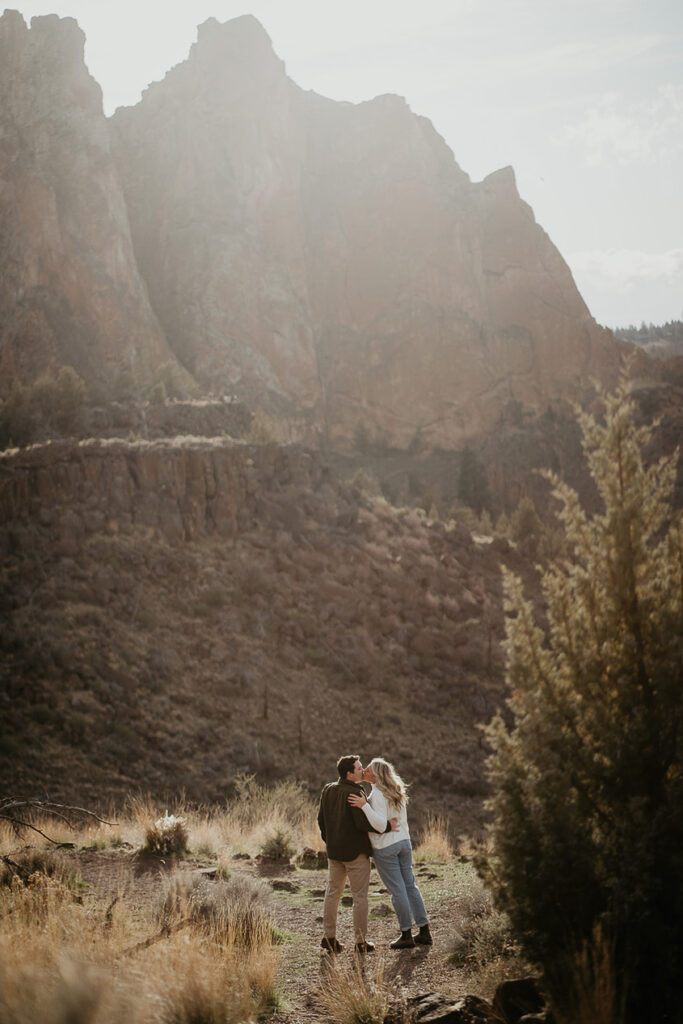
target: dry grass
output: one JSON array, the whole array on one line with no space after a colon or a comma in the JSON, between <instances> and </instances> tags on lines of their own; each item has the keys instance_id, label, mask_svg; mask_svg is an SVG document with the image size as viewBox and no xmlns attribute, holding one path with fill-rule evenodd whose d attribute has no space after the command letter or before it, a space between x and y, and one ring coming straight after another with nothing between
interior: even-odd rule
<instances>
[{"instance_id":1,"label":"dry grass","mask_svg":"<svg viewBox=\"0 0 683 1024\"><path fill-rule=\"evenodd\" d=\"M241 776L237 782L235 799L228 803L225 812L216 820L225 844L237 852L256 854L278 833L290 837L293 852L308 846L317 849L322 845L317 824L317 808L300 782L282 781L270 787L264 786L252 776Z\"/></svg>"},{"instance_id":2,"label":"dry grass","mask_svg":"<svg viewBox=\"0 0 683 1024\"><path fill-rule=\"evenodd\" d=\"M493 906L490 894L477 874L473 865L463 865L452 928L447 940L448 960L457 968L464 971L470 986L485 998L492 998L499 983L507 978L524 976L530 972L530 966L522 957L515 942L507 916Z\"/></svg>"},{"instance_id":3,"label":"dry grass","mask_svg":"<svg viewBox=\"0 0 683 1024\"><path fill-rule=\"evenodd\" d=\"M29 817L31 824L45 834L42 837L38 831L31 831L31 841L33 845L53 848L55 844L65 844L73 841L74 830L68 823L46 815L31 814ZM17 835L7 823L2 823L3 827L0 833L0 853L7 853L17 847Z\"/></svg>"},{"instance_id":4,"label":"dry grass","mask_svg":"<svg viewBox=\"0 0 683 1024\"><path fill-rule=\"evenodd\" d=\"M393 978L386 977L384 958L379 954L368 963L362 958L356 958L350 963L332 957L328 963L324 981L318 993L317 1001L325 1019L332 1024L384 1024L387 1020L395 1024L409 1024L413 1020L404 991Z\"/></svg>"},{"instance_id":5,"label":"dry grass","mask_svg":"<svg viewBox=\"0 0 683 1024\"><path fill-rule=\"evenodd\" d=\"M226 838L232 835L241 844L255 846L274 821L301 820L310 809L294 798L294 787L274 797L245 780L257 799L251 808L229 808L213 817L205 811L186 812L190 842L205 853L221 851L223 877L213 883L175 871L164 878L162 895L157 904L131 905L121 892L116 899L83 901L76 872L66 859L34 831L29 838L37 845L29 851L15 852L20 839L5 826L0 833L0 848L18 867L0 864L0 1016L2 1024L151 1024L236 1024L256 1019L278 1007L279 997L275 982L276 964L270 890L265 883L242 874L228 880ZM150 836L163 832L163 813L149 798L138 796L130 799L127 812L115 829L89 823L76 833L61 823L34 821L48 835L84 848L101 848L126 842L139 849L150 848ZM174 807L173 830L183 808L181 802Z\"/></svg>"},{"instance_id":6,"label":"dry grass","mask_svg":"<svg viewBox=\"0 0 683 1024\"><path fill-rule=\"evenodd\" d=\"M305 847L322 848L317 822L317 807L300 782L284 781L269 787L257 782L254 776L242 776L237 781L236 797L220 810L205 807L187 808L182 796L169 808L158 805L146 794L136 794L128 797L122 813L112 810L106 815L111 825L96 821L86 822L76 830L65 822L46 816L33 817L32 822L48 839L34 831L22 833L38 848L52 849L55 843L75 843L79 846L97 849L117 848L127 844L134 848L162 854L190 852L196 855L227 861L232 854L239 853L255 856L270 847L280 846L280 856L297 854ZM0 821L0 855L6 855L17 848L17 835L7 823Z\"/></svg>"},{"instance_id":7,"label":"dry grass","mask_svg":"<svg viewBox=\"0 0 683 1024\"><path fill-rule=\"evenodd\" d=\"M615 970L613 944L598 923L594 929L590 941L585 942L577 952L568 954L555 972L557 979L554 988L562 992L562 1006L555 1006L555 1014L558 1024L571 1024L579 1019L582 1024L620 1024L624 1017L625 990L620 992Z\"/></svg>"},{"instance_id":8,"label":"dry grass","mask_svg":"<svg viewBox=\"0 0 683 1024\"><path fill-rule=\"evenodd\" d=\"M110 884L103 896L95 885L84 890L74 873L61 869L62 861L90 865L101 862L99 854L87 851L129 842L135 851L143 847L146 831L165 811L146 798L134 798L114 829L93 824L63 836L77 846L76 853L62 856L41 846L25 857L28 874L0 885L0 1024L239 1024L271 1012L280 1002L275 979L279 960L293 956L290 942L276 947L280 934L274 928L272 887L253 874L254 864L245 871L233 859L235 852L259 853L266 838L280 831L303 845L320 848L313 803L299 784L284 782L269 789L248 776L240 780L236 797L223 808L186 808L180 800L171 810L187 819L191 860L197 853L217 866L216 881L196 872L172 870L168 860L157 885L140 902L139 891L122 881L116 900ZM454 951L459 948L457 965L470 990L490 998L499 980L526 969L511 951L508 924L493 912L487 893L470 864L455 864L444 821L430 819L417 852L423 861L439 861L456 901ZM402 1024L409 1019L407 1004L393 977L388 979L379 954L364 965L350 957L330 959L319 997L321 1016L334 1024L385 1021ZM101 856L102 866L147 863L123 851L115 857ZM0 834L4 850L19 862L18 839L7 830ZM600 1017L585 1017L592 1024L604 1024Z\"/></svg>"},{"instance_id":9,"label":"dry grass","mask_svg":"<svg viewBox=\"0 0 683 1024\"><path fill-rule=\"evenodd\" d=\"M454 853L449 834L448 823L440 817L429 815L423 827L420 839L413 852L413 858L417 863L438 862L447 862L453 859Z\"/></svg>"},{"instance_id":10,"label":"dry grass","mask_svg":"<svg viewBox=\"0 0 683 1024\"><path fill-rule=\"evenodd\" d=\"M272 929L263 885L246 878L243 883L214 883L222 888L201 891L201 883L188 886L170 876L166 908L129 907L123 899L105 905L81 902L79 895L57 877L35 871L25 885L16 876L10 885L0 887L0 1018L3 1024L154 1024L190 1024L204 1021L225 1024L250 1021L277 1005ZM160 939L145 947L150 936Z\"/></svg>"},{"instance_id":11,"label":"dry grass","mask_svg":"<svg viewBox=\"0 0 683 1024\"><path fill-rule=\"evenodd\" d=\"M117 848L122 846L127 842L135 846L131 841L131 825L126 822L111 825L97 822L84 827L79 834L79 839L83 846L95 849Z\"/></svg>"},{"instance_id":12,"label":"dry grass","mask_svg":"<svg viewBox=\"0 0 683 1024\"><path fill-rule=\"evenodd\" d=\"M163 856L183 853L188 849L189 837L186 827L187 819L181 806L176 806L170 814L167 808L161 813L156 809L149 796L137 795L129 799L130 811L138 831L142 836L142 851Z\"/></svg>"},{"instance_id":13,"label":"dry grass","mask_svg":"<svg viewBox=\"0 0 683 1024\"><path fill-rule=\"evenodd\" d=\"M15 877L25 882L28 877L36 875L55 880L68 888L75 888L79 881L77 871L73 864L57 851L41 849L31 849L13 854L5 861L0 862L0 886L12 887Z\"/></svg>"},{"instance_id":14,"label":"dry grass","mask_svg":"<svg viewBox=\"0 0 683 1024\"><path fill-rule=\"evenodd\" d=\"M226 948L239 947L247 949L260 948L274 941L275 935L270 907L270 890L264 882L244 875L237 875L227 880L208 881L182 872L176 872L164 880L164 887L156 910L158 927L174 930L187 921L208 938Z\"/></svg>"}]
</instances>

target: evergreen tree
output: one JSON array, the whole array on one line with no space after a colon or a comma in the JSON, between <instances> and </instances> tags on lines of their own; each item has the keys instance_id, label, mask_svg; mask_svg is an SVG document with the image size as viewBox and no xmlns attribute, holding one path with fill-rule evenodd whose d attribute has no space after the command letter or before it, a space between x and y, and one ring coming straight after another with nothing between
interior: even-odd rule
<instances>
[{"instance_id":1,"label":"evergreen tree","mask_svg":"<svg viewBox=\"0 0 683 1024\"><path fill-rule=\"evenodd\" d=\"M513 539L519 542L539 537L542 531L542 524L538 516L533 500L529 496L524 496L520 500L518 505L511 518L511 531Z\"/></svg>"},{"instance_id":2,"label":"evergreen tree","mask_svg":"<svg viewBox=\"0 0 683 1024\"><path fill-rule=\"evenodd\" d=\"M462 451L458 481L458 496L459 502L475 510L478 516L481 515L483 509L491 504L486 474L475 452L467 447Z\"/></svg>"},{"instance_id":3,"label":"evergreen tree","mask_svg":"<svg viewBox=\"0 0 683 1024\"><path fill-rule=\"evenodd\" d=\"M488 765L493 788L491 846L480 854L479 868L509 915L530 957L541 964L559 1022L614 1024L682 1021L679 975L683 952L683 525L670 506L675 474L675 456L646 469L641 454L651 430L636 427L626 381L607 399L604 425L589 415L581 415L584 450L603 502L603 512L588 518L574 492L551 475L571 559L551 566L543 580L548 626L542 631L516 577L506 578L507 638L506 647L511 727L498 715L487 729L493 749Z\"/></svg>"}]
</instances>

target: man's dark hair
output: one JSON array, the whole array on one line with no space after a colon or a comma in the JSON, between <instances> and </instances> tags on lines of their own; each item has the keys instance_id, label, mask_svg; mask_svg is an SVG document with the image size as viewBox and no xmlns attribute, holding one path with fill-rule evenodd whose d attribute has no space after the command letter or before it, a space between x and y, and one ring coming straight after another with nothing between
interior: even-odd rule
<instances>
[{"instance_id":1,"label":"man's dark hair","mask_svg":"<svg viewBox=\"0 0 683 1024\"><path fill-rule=\"evenodd\" d=\"M345 779L347 772L353 772L354 770L355 762L360 759L358 754L354 754L350 755L347 755L340 757L336 764L340 779Z\"/></svg>"}]
</instances>

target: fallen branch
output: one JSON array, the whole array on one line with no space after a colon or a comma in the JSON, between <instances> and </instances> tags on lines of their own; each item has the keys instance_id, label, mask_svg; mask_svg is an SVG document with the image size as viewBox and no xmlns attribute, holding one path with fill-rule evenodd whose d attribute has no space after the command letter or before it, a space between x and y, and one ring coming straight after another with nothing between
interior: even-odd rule
<instances>
[{"instance_id":1,"label":"fallen branch","mask_svg":"<svg viewBox=\"0 0 683 1024\"><path fill-rule=\"evenodd\" d=\"M1 797L0 802L0 819L9 822L17 836L24 829L30 829L36 832L49 842L57 846L63 845L60 841L53 839L30 821L25 819L26 812L37 812L65 822L73 830L87 818L111 826L118 824L108 821L89 809L55 802L48 799L31 798L27 799L19 799L12 797Z\"/></svg>"},{"instance_id":2,"label":"fallen branch","mask_svg":"<svg viewBox=\"0 0 683 1024\"><path fill-rule=\"evenodd\" d=\"M20 878L25 885L28 884L29 874L28 870L26 868L12 860L7 855L2 855L0 858L9 868L12 873Z\"/></svg>"},{"instance_id":3,"label":"fallen branch","mask_svg":"<svg viewBox=\"0 0 683 1024\"><path fill-rule=\"evenodd\" d=\"M122 951L118 957L125 957L148 947L163 939L168 937L187 925L192 923L192 918L187 917L173 925L166 925L156 934Z\"/></svg>"}]
</instances>

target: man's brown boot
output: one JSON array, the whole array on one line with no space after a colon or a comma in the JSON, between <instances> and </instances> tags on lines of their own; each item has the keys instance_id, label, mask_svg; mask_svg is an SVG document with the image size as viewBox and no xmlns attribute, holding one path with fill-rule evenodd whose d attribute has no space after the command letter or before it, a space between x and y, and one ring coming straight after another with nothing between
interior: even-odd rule
<instances>
[{"instance_id":1,"label":"man's brown boot","mask_svg":"<svg viewBox=\"0 0 683 1024\"><path fill-rule=\"evenodd\" d=\"M398 949L411 948L415 946L415 942L412 935L412 931L410 929L401 932L401 934L399 938L390 943L390 949Z\"/></svg>"},{"instance_id":2,"label":"man's brown boot","mask_svg":"<svg viewBox=\"0 0 683 1024\"><path fill-rule=\"evenodd\" d=\"M321 941L321 946L326 952L337 954L342 952L343 948L342 944L334 937L324 937Z\"/></svg>"}]
</instances>

